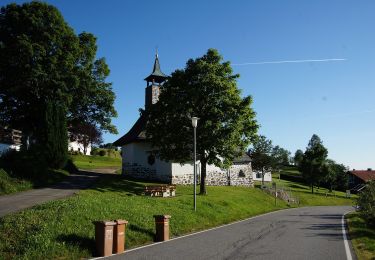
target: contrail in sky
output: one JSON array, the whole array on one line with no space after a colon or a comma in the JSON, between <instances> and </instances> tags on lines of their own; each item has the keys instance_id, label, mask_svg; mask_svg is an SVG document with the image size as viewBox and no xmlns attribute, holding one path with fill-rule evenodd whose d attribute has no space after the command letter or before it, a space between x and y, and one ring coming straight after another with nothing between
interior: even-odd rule
<instances>
[{"instance_id":1,"label":"contrail in sky","mask_svg":"<svg viewBox=\"0 0 375 260\"><path fill-rule=\"evenodd\" d=\"M315 59L297 60L289 60L273 61L255 62L240 63L232 64L234 66L240 66L253 65L272 64L294 63L300 63L319 62L324 62L341 61L345 61L348 59L342 58L332 58L328 59Z\"/></svg>"}]
</instances>

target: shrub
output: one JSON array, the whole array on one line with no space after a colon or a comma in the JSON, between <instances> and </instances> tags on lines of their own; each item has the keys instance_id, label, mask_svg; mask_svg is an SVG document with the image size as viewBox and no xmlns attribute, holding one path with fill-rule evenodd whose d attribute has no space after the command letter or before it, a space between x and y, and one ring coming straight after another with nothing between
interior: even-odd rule
<instances>
[{"instance_id":1,"label":"shrub","mask_svg":"<svg viewBox=\"0 0 375 260\"><path fill-rule=\"evenodd\" d=\"M74 164L72 159L68 159L63 169L70 173L70 174L75 173L77 173L79 171L75 164Z\"/></svg>"},{"instance_id":2,"label":"shrub","mask_svg":"<svg viewBox=\"0 0 375 260\"><path fill-rule=\"evenodd\" d=\"M375 181L371 181L366 184L366 188L360 193L357 202L360 209L360 212L362 216L367 222L369 224L373 226L375 226Z\"/></svg>"},{"instance_id":3,"label":"shrub","mask_svg":"<svg viewBox=\"0 0 375 260\"><path fill-rule=\"evenodd\" d=\"M104 150L100 150L99 153L100 156L105 156L106 155L106 151Z\"/></svg>"}]
</instances>

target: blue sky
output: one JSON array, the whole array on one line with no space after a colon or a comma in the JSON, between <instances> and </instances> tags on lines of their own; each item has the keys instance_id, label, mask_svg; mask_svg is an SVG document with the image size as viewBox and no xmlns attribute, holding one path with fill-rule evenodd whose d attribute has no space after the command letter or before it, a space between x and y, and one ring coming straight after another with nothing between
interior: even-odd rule
<instances>
[{"instance_id":1,"label":"blue sky","mask_svg":"<svg viewBox=\"0 0 375 260\"><path fill-rule=\"evenodd\" d=\"M329 151L329 157L352 168L358 169L375 168L375 9L375 1L317 1L184 1L95 1L91 0L73 1L48 1L62 12L65 19L76 32L89 31L98 37L98 57L105 57L111 70L110 80L117 97L115 105L119 115L113 122L121 133L117 136L105 134L105 142L112 142L127 132L138 117L138 108L144 106L145 77L151 72L156 47L158 47L162 71L168 75L177 68L183 68L187 59L201 56L210 48L217 48L225 59L235 64L275 61L345 58L341 61L241 65L233 65L233 70L241 75L237 85L243 90L243 95L252 95L254 99L253 107L257 113L257 119L261 126L260 132L277 144L293 152L297 149L305 150L309 140L314 133L319 135ZM1 1L2 6L12 1Z\"/></svg>"}]
</instances>

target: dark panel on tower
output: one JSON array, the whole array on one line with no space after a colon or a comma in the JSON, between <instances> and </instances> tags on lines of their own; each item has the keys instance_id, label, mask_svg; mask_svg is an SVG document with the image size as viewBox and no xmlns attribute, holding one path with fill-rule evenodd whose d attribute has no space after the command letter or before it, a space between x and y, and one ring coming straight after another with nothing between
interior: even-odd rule
<instances>
[{"instance_id":1,"label":"dark panel on tower","mask_svg":"<svg viewBox=\"0 0 375 260\"><path fill-rule=\"evenodd\" d=\"M167 75L166 75L160 70L160 66L159 61L157 53L156 55L153 70L151 74L147 77L145 79L147 83L145 97L145 107L146 111L149 106L158 102L160 93L160 85L167 79Z\"/></svg>"}]
</instances>

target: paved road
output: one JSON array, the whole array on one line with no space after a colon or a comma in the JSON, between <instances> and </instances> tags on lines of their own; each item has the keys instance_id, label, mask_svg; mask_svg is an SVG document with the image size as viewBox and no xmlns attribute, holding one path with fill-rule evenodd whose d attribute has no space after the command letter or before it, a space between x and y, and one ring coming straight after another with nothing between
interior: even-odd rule
<instances>
[{"instance_id":1,"label":"paved road","mask_svg":"<svg viewBox=\"0 0 375 260\"><path fill-rule=\"evenodd\" d=\"M308 207L285 210L265 215L205 232L200 233L126 252L120 255L112 256L111 259L208 259L315 259L331 259L347 259L343 238L341 221L343 213L353 210L353 207L338 206L336 207Z\"/></svg>"},{"instance_id":2,"label":"paved road","mask_svg":"<svg viewBox=\"0 0 375 260\"><path fill-rule=\"evenodd\" d=\"M66 197L73 195L77 192L82 189L88 188L90 186L96 181L98 177L103 175L97 170L94 172L82 171L78 174L73 174L69 176L62 182L54 185L50 187L46 188L35 189L31 190L8 195L0 196L0 217L10 213L16 212L30 207L44 203L49 201ZM104 171L105 174L109 171Z\"/></svg>"}]
</instances>

